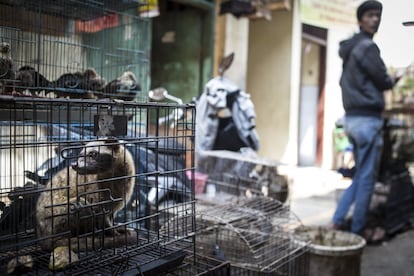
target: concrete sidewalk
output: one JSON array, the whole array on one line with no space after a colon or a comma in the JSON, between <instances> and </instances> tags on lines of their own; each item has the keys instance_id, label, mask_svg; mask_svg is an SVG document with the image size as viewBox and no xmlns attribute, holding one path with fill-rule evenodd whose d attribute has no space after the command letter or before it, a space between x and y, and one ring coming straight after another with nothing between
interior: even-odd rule
<instances>
[{"instance_id":1,"label":"concrete sidewalk","mask_svg":"<svg viewBox=\"0 0 414 276\"><path fill-rule=\"evenodd\" d=\"M297 216L299 221L305 226L320 225L328 225L330 222L337 203L337 200L340 195L340 191L350 185L350 180L341 178L343 177L336 172L313 167L298 167L294 168L282 168L280 173L285 173L289 176L290 182L290 194L288 203L291 207L291 211ZM376 246L370 245L366 246L363 251L361 267L361 276L370 276L374 275L387 276L403 276L414 275L414 227L397 235L388 241Z\"/></svg>"},{"instance_id":2,"label":"concrete sidewalk","mask_svg":"<svg viewBox=\"0 0 414 276\"><path fill-rule=\"evenodd\" d=\"M280 173L287 175L290 183L290 191L288 204L290 205L292 211L304 225L328 225L330 221L336 206L337 199L339 195L339 191L346 188L350 184L350 180L344 180L341 174L331 170L326 170L315 167L285 167L280 169Z\"/></svg>"}]
</instances>

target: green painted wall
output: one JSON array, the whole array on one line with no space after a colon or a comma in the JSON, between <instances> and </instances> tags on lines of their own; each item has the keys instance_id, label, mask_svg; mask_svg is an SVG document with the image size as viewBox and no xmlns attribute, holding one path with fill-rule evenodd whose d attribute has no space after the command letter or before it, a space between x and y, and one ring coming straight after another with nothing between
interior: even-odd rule
<instances>
[{"instance_id":1,"label":"green painted wall","mask_svg":"<svg viewBox=\"0 0 414 276\"><path fill-rule=\"evenodd\" d=\"M182 6L179 8L166 10L166 8L161 7L161 15L153 19L151 67L151 88L160 86L164 87L173 95L181 98L185 102L190 101L193 97L197 96L201 93L205 83L211 77L212 71L212 11L188 6Z\"/></svg>"}]
</instances>

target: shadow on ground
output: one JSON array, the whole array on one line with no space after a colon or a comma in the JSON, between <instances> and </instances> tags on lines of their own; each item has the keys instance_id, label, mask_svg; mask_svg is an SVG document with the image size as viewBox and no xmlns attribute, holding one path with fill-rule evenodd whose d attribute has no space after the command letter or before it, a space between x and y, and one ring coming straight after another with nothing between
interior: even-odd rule
<instances>
[{"instance_id":1,"label":"shadow on ground","mask_svg":"<svg viewBox=\"0 0 414 276\"><path fill-rule=\"evenodd\" d=\"M410 276L414 275L414 228L412 228L395 236L390 240L379 245L370 245L365 247L362 255L361 276L370 276L374 275L387 276Z\"/></svg>"}]
</instances>

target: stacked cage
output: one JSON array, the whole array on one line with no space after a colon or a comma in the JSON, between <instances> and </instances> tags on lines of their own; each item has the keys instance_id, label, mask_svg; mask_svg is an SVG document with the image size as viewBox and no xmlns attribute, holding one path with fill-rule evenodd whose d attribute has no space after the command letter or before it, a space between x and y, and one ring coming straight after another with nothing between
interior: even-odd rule
<instances>
[{"instance_id":1,"label":"stacked cage","mask_svg":"<svg viewBox=\"0 0 414 276\"><path fill-rule=\"evenodd\" d=\"M289 195L289 183L287 177L278 173L278 163L262 159L255 155L248 152L241 154L225 151L208 151L205 155L197 168L208 176L205 185L205 193L197 193L196 240L197 252L204 255L231 262L231 275L308 275L308 246L310 241L298 239L295 229L301 224L286 202ZM171 229L166 225L166 229Z\"/></svg>"},{"instance_id":2,"label":"stacked cage","mask_svg":"<svg viewBox=\"0 0 414 276\"><path fill-rule=\"evenodd\" d=\"M194 275L200 276L204 275L225 276L232 275L230 274L231 268L230 263L227 261L224 262L220 260L203 255L197 254L189 254L184 260L181 265L174 269L170 271L163 272L158 274L160 276L196 276Z\"/></svg>"},{"instance_id":3,"label":"stacked cage","mask_svg":"<svg viewBox=\"0 0 414 276\"><path fill-rule=\"evenodd\" d=\"M173 130L167 129L163 135L153 136L147 133L148 129L141 119L157 121L160 113L175 110L177 106L143 103L119 103L111 101L16 98L0 98L1 112L1 143L0 152L1 172L0 176L2 209L0 223L1 238L0 243L1 253L0 257L1 271L14 272L18 269L40 272L63 269L73 274L84 274L89 271L110 274L133 267L143 273L157 269L171 269L160 260L170 265L178 265L188 253L184 251L193 248L191 223L182 229L179 237L160 234L156 227L173 215L186 216L190 221L194 215L194 194L191 181L186 178L186 172L193 170L186 163L192 163L193 149L192 141L194 126L191 120L194 110L193 106L179 106L186 110L185 123L177 123ZM155 198L149 200L150 191L154 191Z\"/></svg>"},{"instance_id":4,"label":"stacked cage","mask_svg":"<svg viewBox=\"0 0 414 276\"><path fill-rule=\"evenodd\" d=\"M219 174L208 174L205 186L214 186L213 190L215 195L225 201L230 197L241 197L258 196L269 197L280 201L283 203L287 201L288 197L288 180L283 176L276 173L274 167L267 167L265 173L261 174L258 173L258 167L262 168L264 167L256 166L251 171L250 176L245 176L233 173L226 172ZM211 193L204 196L207 200L212 194Z\"/></svg>"},{"instance_id":5,"label":"stacked cage","mask_svg":"<svg viewBox=\"0 0 414 276\"><path fill-rule=\"evenodd\" d=\"M11 274L47 275L57 273L76 275L100 275L131 274L155 275L174 271L179 268L185 275L185 264L204 264L204 268L222 267L220 263L199 261L194 252L195 213L194 184L186 175L193 173L194 159L194 106L185 104L154 103L147 100L149 65L150 21L139 14L138 1L84 1L68 0L62 1L0 0L0 41L1 45L0 84L0 275ZM186 217L189 224L171 226L182 231L173 235L159 230L160 226L175 216ZM183 116L169 116L178 113Z\"/></svg>"},{"instance_id":6,"label":"stacked cage","mask_svg":"<svg viewBox=\"0 0 414 276\"><path fill-rule=\"evenodd\" d=\"M256 153L245 147L242 152L222 151L223 150L204 151L197 162L197 170L208 175L206 186L211 188L216 193L225 199L227 195L244 197L250 195L270 197L285 203L288 199L289 193L289 182L287 176L280 173L279 168L280 164L274 161L259 157Z\"/></svg>"},{"instance_id":7,"label":"stacked cage","mask_svg":"<svg viewBox=\"0 0 414 276\"><path fill-rule=\"evenodd\" d=\"M148 84L150 32L149 19L138 16L138 1L110 1L106 0L94 1L56 1L44 0L40 1L26 0L19 1L1 0L0 29L2 62L0 64L1 94L30 95L41 97L66 98L106 98L127 100L144 99L142 91L146 91Z\"/></svg>"},{"instance_id":8,"label":"stacked cage","mask_svg":"<svg viewBox=\"0 0 414 276\"><path fill-rule=\"evenodd\" d=\"M239 198L226 204L197 205L196 228L196 242L197 252L202 255L209 256L216 259L230 262L231 268L231 275L307 275L308 261L307 255L308 247L308 241L299 241L296 236L295 231L299 223L296 217L290 212L288 207L279 201L266 197L260 196L248 198ZM183 218L175 217L160 232L165 233L179 233L182 229L174 229L176 225L183 226L190 223Z\"/></svg>"}]
</instances>

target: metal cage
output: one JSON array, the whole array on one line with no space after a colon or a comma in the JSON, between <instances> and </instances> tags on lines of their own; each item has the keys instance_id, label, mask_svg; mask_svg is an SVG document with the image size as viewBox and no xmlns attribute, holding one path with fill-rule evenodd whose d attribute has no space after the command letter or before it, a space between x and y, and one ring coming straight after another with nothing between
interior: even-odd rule
<instances>
[{"instance_id":1,"label":"metal cage","mask_svg":"<svg viewBox=\"0 0 414 276\"><path fill-rule=\"evenodd\" d=\"M231 267L229 261L225 262L203 255L197 254L193 255L189 254L189 256L185 259L181 265L172 271L165 272L160 274L160 276L182 276L193 276L195 275L200 276L204 275L225 276L230 275Z\"/></svg>"},{"instance_id":2,"label":"metal cage","mask_svg":"<svg viewBox=\"0 0 414 276\"><path fill-rule=\"evenodd\" d=\"M260 197L240 198L235 202L203 209L197 211L197 227L196 244L199 253L230 261L233 275L303 275L307 262L306 253L308 249L306 243L299 244L296 240L293 230L298 226L297 218L290 212L289 207L276 200L267 197L259 196Z\"/></svg>"},{"instance_id":3,"label":"metal cage","mask_svg":"<svg viewBox=\"0 0 414 276\"><path fill-rule=\"evenodd\" d=\"M99 0L95 1L59 0L55 1L45 0L38 1L28 0L17 1L0 0L0 35L1 51L0 74L0 94L31 95L38 97L67 98L110 98L115 99L145 101L147 96L141 91L147 91L149 83L149 54L151 40L149 19L141 16L139 12L139 2L134 0L118 1Z\"/></svg>"},{"instance_id":4,"label":"metal cage","mask_svg":"<svg viewBox=\"0 0 414 276\"><path fill-rule=\"evenodd\" d=\"M42 275L60 273L75 275L153 274L172 271L194 257L195 204L193 181L187 177L194 172L194 104L153 103L148 99L151 34L151 20L139 12L144 4L135 0L114 1L100 0L60 0L22 1L0 0L0 274L17 274ZM187 218L194 223L175 227L183 230L176 236L160 232L160 226L176 215Z\"/></svg>"},{"instance_id":5,"label":"metal cage","mask_svg":"<svg viewBox=\"0 0 414 276\"><path fill-rule=\"evenodd\" d=\"M183 254L183 249L189 250L194 247L193 235L195 218L194 185L186 174L193 171L194 159L194 105L161 104L126 102L120 103L112 100L56 99L0 96L0 199L2 207L0 221L0 271L16 272L22 270L36 273L62 269L60 262L67 262L63 269L71 274L100 273L112 273L137 269L144 274L160 268L167 269L179 265L188 254ZM194 223L176 227L182 230L179 236L160 233L158 225L177 215L186 217ZM85 178L79 173L74 178L70 176L81 162L87 163L89 157L98 162L111 162L112 167L102 168ZM173 112L178 108L184 109L184 119L159 125L160 114ZM43 216L49 229L61 229L56 231L39 229L39 213L43 211L48 210L48 216ZM123 187L115 197L115 187L124 185L124 181L133 181L133 191L129 195ZM61 260L59 251L51 252L62 246L73 252ZM109 226L104 221L106 217L114 217ZM126 173L131 163L135 172ZM124 148L125 152L119 153L118 147ZM123 166L116 168L116 162L120 162ZM122 208L114 208L119 201ZM155 198L149 199L150 190ZM106 178L98 177L105 173ZM94 149L93 155L88 148ZM132 159L128 160L127 151ZM38 202L47 202L41 206ZM48 247L43 246L46 240Z\"/></svg>"},{"instance_id":6,"label":"metal cage","mask_svg":"<svg viewBox=\"0 0 414 276\"><path fill-rule=\"evenodd\" d=\"M287 206L276 200L266 197L261 196L249 198L240 198L224 204L211 204L210 206L197 204L196 230L193 234L196 239L196 251L200 254L231 263L231 275L305 275L308 264L307 252L309 247L306 241L299 243L293 230L300 225L296 217L292 214ZM161 232L176 236L180 236L181 229L176 227L185 227L191 223L187 218L178 216L173 218L162 227Z\"/></svg>"}]
</instances>

